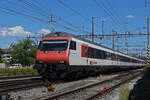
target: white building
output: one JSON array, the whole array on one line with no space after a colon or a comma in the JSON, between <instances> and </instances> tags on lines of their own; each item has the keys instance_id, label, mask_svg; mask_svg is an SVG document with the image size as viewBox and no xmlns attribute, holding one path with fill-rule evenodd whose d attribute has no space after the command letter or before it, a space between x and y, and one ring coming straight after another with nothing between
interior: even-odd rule
<instances>
[{"instance_id":1,"label":"white building","mask_svg":"<svg viewBox=\"0 0 150 100\"><path fill-rule=\"evenodd\" d=\"M6 66L6 64L4 63L0 63L0 68L5 68Z\"/></svg>"},{"instance_id":2,"label":"white building","mask_svg":"<svg viewBox=\"0 0 150 100\"><path fill-rule=\"evenodd\" d=\"M2 49L2 53L1 58L6 60L9 64L12 58L11 55L12 50L8 49Z\"/></svg>"},{"instance_id":3,"label":"white building","mask_svg":"<svg viewBox=\"0 0 150 100\"><path fill-rule=\"evenodd\" d=\"M9 63L10 63L12 56L11 58L11 54L2 54L2 59L4 59Z\"/></svg>"}]
</instances>

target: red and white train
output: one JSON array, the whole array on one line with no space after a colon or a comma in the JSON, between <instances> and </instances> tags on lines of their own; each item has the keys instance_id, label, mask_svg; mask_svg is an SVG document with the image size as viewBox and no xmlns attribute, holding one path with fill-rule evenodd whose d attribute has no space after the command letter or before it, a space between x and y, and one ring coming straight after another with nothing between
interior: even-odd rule
<instances>
[{"instance_id":1,"label":"red and white train","mask_svg":"<svg viewBox=\"0 0 150 100\"><path fill-rule=\"evenodd\" d=\"M80 76L92 75L100 73L106 71L113 71L123 69L129 69L143 67L146 65L144 60L133 57L130 56L100 45L92 42L67 33L61 32L56 32L47 35L42 38L39 45L36 56L36 63L34 67L38 70L39 74L45 78L51 80L69 78L69 79L76 78Z\"/></svg>"}]
</instances>

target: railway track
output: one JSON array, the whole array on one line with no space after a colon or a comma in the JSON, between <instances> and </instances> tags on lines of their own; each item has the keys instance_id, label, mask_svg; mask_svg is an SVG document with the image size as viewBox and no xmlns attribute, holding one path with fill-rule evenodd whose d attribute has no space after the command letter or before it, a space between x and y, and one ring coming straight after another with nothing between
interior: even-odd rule
<instances>
[{"instance_id":1,"label":"railway track","mask_svg":"<svg viewBox=\"0 0 150 100\"><path fill-rule=\"evenodd\" d=\"M7 77L7 76L0 77L0 80L5 80L6 78L6 80L10 79L14 79L25 78L37 78L41 76L35 75L22 75L20 76L11 76Z\"/></svg>"},{"instance_id":2,"label":"railway track","mask_svg":"<svg viewBox=\"0 0 150 100\"><path fill-rule=\"evenodd\" d=\"M16 91L26 89L32 88L36 87L45 85L44 84L43 81L42 81L40 76L18 76L16 77L0 77L0 95L3 95L8 93L12 91Z\"/></svg>"},{"instance_id":3,"label":"railway track","mask_svg":"<svg viewBox=\"0 0 150 100\"><path fill-rule=\"evenodd\" d=\"M61 91L56 92L52 94L48 94L38 98L32 99L35 100L61 100L59 99L64 100L92 100L100 96L104 95L108 93L114 89L127 82L142 74L143 71L136 71L138 70L134 71L125 72L111 79L106 80L98 82L93 82L89 84L83 85L83 86L79 84L78 86L73 87L69 87L60 92ZM110 87L104 90L102 90L104 86L108 86Z\"/></svg>"},{"instance_id":4,"label":"railway track","mask_svg":"<svg viewBox=\"0 0 150 100\"><path fill-rule=\"evenodd\" d=\"M137 77L141 75L143 73L139 72L133 75L131 75L132 73L127 77L121 79L121 77L119 81L118 79L119 82L114 83L108 88L98 92L93 95L89 96L86 100L96 100L102 98L104 96L105 96L111 92L115 89L124 84Z\"/></svg>"}]
</instances>

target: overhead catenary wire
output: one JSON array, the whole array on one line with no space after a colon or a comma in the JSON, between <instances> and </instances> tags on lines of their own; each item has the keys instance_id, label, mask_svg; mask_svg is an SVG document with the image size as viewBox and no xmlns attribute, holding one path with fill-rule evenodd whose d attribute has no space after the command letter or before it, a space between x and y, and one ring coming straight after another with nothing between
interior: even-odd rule
<instances>
[{"instance_id":1,"label":"overhead catenary wire","mask_svg":"<svg viewBox=\"0 0 150 100\"><path fill-rule=\"evenodd\" d=\"M122 26L125 32L126 30L124 24L124 20L121 18L119 14L115 8L116 8L116 6L112 6L112 5L109 0L104 0L106 1L106 5L107 3L109 8L111 8L109 9L113 11L111 12L115 15L115 19L116 17ZM113 12L114 12L115 13L113 13Z\"/></svg>"},{"instance_id":2,"label":"overhead catenary wire","mask_svg":"<svg viewBox=\"0 0 150 100\"><path fill-rule=\"evenodd\" d=\"M110 11L113 10L111 11L115 13L112 14L116 17L114 18L117 18L121 25L123 22L122 18L120 18L120 16L116 10L115 7L112 6L109 0L105 0L106 1L106 5L107 3L109 8L110 8Z\"/></svg>"},{"instance_id":3,"label":"overhead catenary wire","mask_svg":"<svg viewBox=\"0 0 150 100\"><path fill-rule=\"evenodd\" d=\"M65 3L61 0L57 0L60 4L69 9L76 14L85 20L88 20L89 22L89 18L88 18L84 16L80 13Z\"/></svg>"},{"instance_id":4,"label":"overhead catenary wire","mask_svg":"<svg viewBox=\"0 0 150 100\"><path fill-rule=\"evenodd\" d=\"M6 6L4 4L0 3L1 7L0 5L0 10L1 10L8 13L13 15L17 15L25 17L31 20L35 20L40 22L44 22L43 23L48 25L49 24L48 21L44 20L40 18L29 15L25 14L21 12L16 11L12 9L10 9ZM60 25L57 26L60 26L66 29L71 31L75 31L75 29L70 28L66 26L58 24ZM78 29L77 29L76 32L80 30Z\"/></svg>"},{"instance_id":5,"label":"overhead catenary wire","mask_svg":"<svg viewBox=\"0 0 150 100\"><path fill-rule=\"evenodd\" d=\"M38 13L43 16L47 18L49 18L49 13L42 9L38 6L35 4L25 0L18 0L19 2L30 8L30 10L31 10Z\"/></svg>"},{"instance_id":6,"label":"overhead catenary wire","mask_svg":"<svg viewBox=\"0 0 150 100\"><path fill-rule=\"evenodd\" d=\"M102 0L106 2L105 4L108 4L108 8L109 6L111 12L111 9L113 13L114 11L113 15L117 17L114 18L118 18L118 21L120 21L120 24L125 24L126 22L124 22L118 13L116 9L115 9L117 5L113 6L112 5L109 0ZM133 27L134 27L132 30L140 28L136 25L135 25L132 23L127 22L128 25L129 24ZM131 33L131 30L126 30L124 25L125 32L130 31Z\"/></svg>"},{"instance_id":7,"label":"overhead catenary wire","mask_svg":"<svg viewBox=\"0 0 150 100\"><path fill-rule=\"evenodd\" d=\"M89 32L81 29L81 27L76 26L69 22L65 20L60 17L56 16L54 16L55 18L69 25L70 26L75 27L73 28L80 30L78 31L84 32L88 34L92 34Z\"/></svg>"},{"instance_id":8,"label":"overhead catenary wire","mask_svg":"<svg viewBox=\"0 0 150 100\"><path fill-rule=\"evenodd\" d=\"M48 22L40 18L29 15L25 14L21 12L16 11L5 7L0 6L0 9L4 10L2 11L10 12L10 14L18 15L29 18L33 20L35 20L41 22L48 23ZM2 5L1 3L0 5Z\"/></svg>"},{"instance_id":9,"label":"overhead catenary wire","mask_svg":"<svg viewBox=\"0 0 150 100\"><path fill-rule=\"evenodd\" d=\"M110 10L113 10L108 8L107 7L103 1L101 1L102 6L107 10L105 11L109 11L107 12L111 14L109 15L111 15L114 20L115 18L115 20L121 28L122 24L120 23L123 23L119 21L121 20L117 17L119 16L115 16L116 13L114 11L114 13ZM108 0L106 0L106 1L107 1Z\"/></svg>"},{"instance_id":10,"label":"overhead catenary wire","mask_svg":"<svg viewBox=\"0 0 150 100\"><path fill-rule=\"evenodd\" d=\"M65 28L66 29L74 32L78 32L78 30L73 29L60 24L56 24L56 26ZM27 35L27 37L33 38L43 38L40 36L31 36ZM6 24L0 24L0 26L15 27L14 26ZM13 38L27 38L23 36L22 36L13 36ZM29 31L32 33L36 33L32 31L33 32ZM26 29L25 31L27 31Z\"/></svg>"},{"instance_id":11,"label":"overhead catenary wire","mask_svg":"<svg viewBox=\"0 0 150 100\"><path fill-rule=\"evenodd\" d=\"M41 14L37 12L37 13L34 11L36 10L30 9L30 8L26 6L22 6L21 3L19 4L18 5L19 1L18 3L16 2L15 2L8 0L4 0L8 6L5 8L9 8L10 10L10 8L8 4L10 4L10 6L11 6L15 7L13 6L14 4L17 10L19 6L20 8L21 6L21 10L24 10L20 12L23 12L25 15L25 12L29 14L29 12L30 12L38 14L39 19L41 15ZM27 10L28 12L26 12ZM41 19L43 19L42 17ZM20 10L20 9L19 8L19 10ZM16 10L15 9L15 11L16 11ZM31 15L31 14L30 13L30 15ZM40 15L40 16L39 17L39 15Z\"/></svg>"},{"instance_id":12,"label":"overhead catenary wire","mask_svg":"<svg viewBox=\"0 0 150 100\"><path fill-rule=\"evenodd\" d=\"M55 26L64 28L65 29L75 32L79 32L79 31L71 28L63 25L61 24L57 24L59 23L53 25L55 25Z\"/></svg>"},{"instance_id":13,"label":"overhead catenary wire","mask_svg":"<svg viewBox=\"0 0 150 100\"><path fill-rule=\"evenodd\" d=\"M0 4L2 7L9 8L7 10L6 9L4 10L4 8L0 10L5 13L8 13L15 16L19 14L16 14L16 12L19 12L19 11L17 11L18 10L18 7L20 7L19 10L22 10L22 11L20 11L21 13L32 16L32 15L26 12L26 11L35 13L32 10L33 10L27 7L23 6L21 4L19 4L19 2L10 1L10 0L3 0L4 1L4 3L0 3ZM39 24L39 26L42 26L42 27L45 25L41 24L41 21L38 21L30 18L27 18L27 16L26 17L25 16L22 16L25 17L26 19L30 19L32 21ZM9 7L15 7L15 9L14 8L13 9ZM13 11L10 11L10 10L13 10ZM13 11L16 11L15 13ZM40 18L40 16L37 17ZM43 18L41 18L43 20ZM20 9L20 8L22 8ZM4 4L5 3L5 4ZM15 5L15 6L14 6ZM17 10L16 10L17 9ZM9 11L8 10L9 10ZM26 14L27 13L27 14ZM38 14L38 13L37 13ZM28 16L29 17L29 16ZM45 20L46 21L46 20ZM39 23L40 22L40 23Z\"/></svg>"},{"instance_id":14,"label":"overhead catenary wire","mask_svg":"<svg viewBox=\"0 0 150 100\"><path fill-rule=\"evenodd\" d=\"M90 19L87 17L86 17L76 10L65 3L61 0L57 0L58 4L59 3L70 10L74 13L82 18L86 21L90 22L91 23ZM80 29L82 28L78 28L83 32L89 34L90 34L92 33L87 31Z\"/></svg>"},{"instance_id":15,"label":"overhead catenary wire","mask_svg":"<svg viewBox=\"0 0 150 100\"><path fill-rule=\"evenodd\" d=\"M47 12L42 9L33 3L30 2L25 0L19 0L19 1L27 6L31 7L30 8L35 10L35 11L39 10L37 11L41 12L45 11L44 12L43 14L46 16L44 17L49 17ZM57 16L53 16L60 21L61 21L70 26L71 27L75 28L73 29L78 29L79 31L84 32L89 34L91 32L88 32L84 30L83 30L79 27L69 22L64 19ZM69 29L69 28L68 27L68 29Z\"/></svg>"},{"instance_id":16,"label":"overhead catenary wire","mask_svg":"<svg viewBox=\"0 0 150 100\"><path fill-rule=\"evenodd\" d=\"M101 9L103 9L106 14L111 18L111 21L115 24L113 25L117 25L121 30L122 28L122 27L120 23L115 20L117 19L115 19L113 14L109 11L109 9L105 7L103 2L101 0L101 3L100 3L95 0L93 0L96 5Z\"/></svg>"}]
</instances>

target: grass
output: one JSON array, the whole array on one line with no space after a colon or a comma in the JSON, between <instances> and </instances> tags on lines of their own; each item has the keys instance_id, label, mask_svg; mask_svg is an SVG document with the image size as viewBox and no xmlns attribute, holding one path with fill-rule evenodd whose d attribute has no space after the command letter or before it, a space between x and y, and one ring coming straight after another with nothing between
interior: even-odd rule
<instances>
[{"instance_id":1,"label":"grass","mask_svg":"<svg viewBox=\"0 0 150 100\"><path fill-rule=\"evenodd\" d=\"M123 85L120 91L120 95L119 100L128 100L130 92L130 90L127 84L125 85Z\"/></svg>"},{"instance_id":2,"label":"grass","mask_svg":"<svg viewBox=\"0 0 150 100\"><path fill-rule=\"evenodd\" d=\"M19 67L15 68L0 68L0 76L13 76L26 75L38 75L37 71L31 67Z\"/></svg>"}]
</instances>

